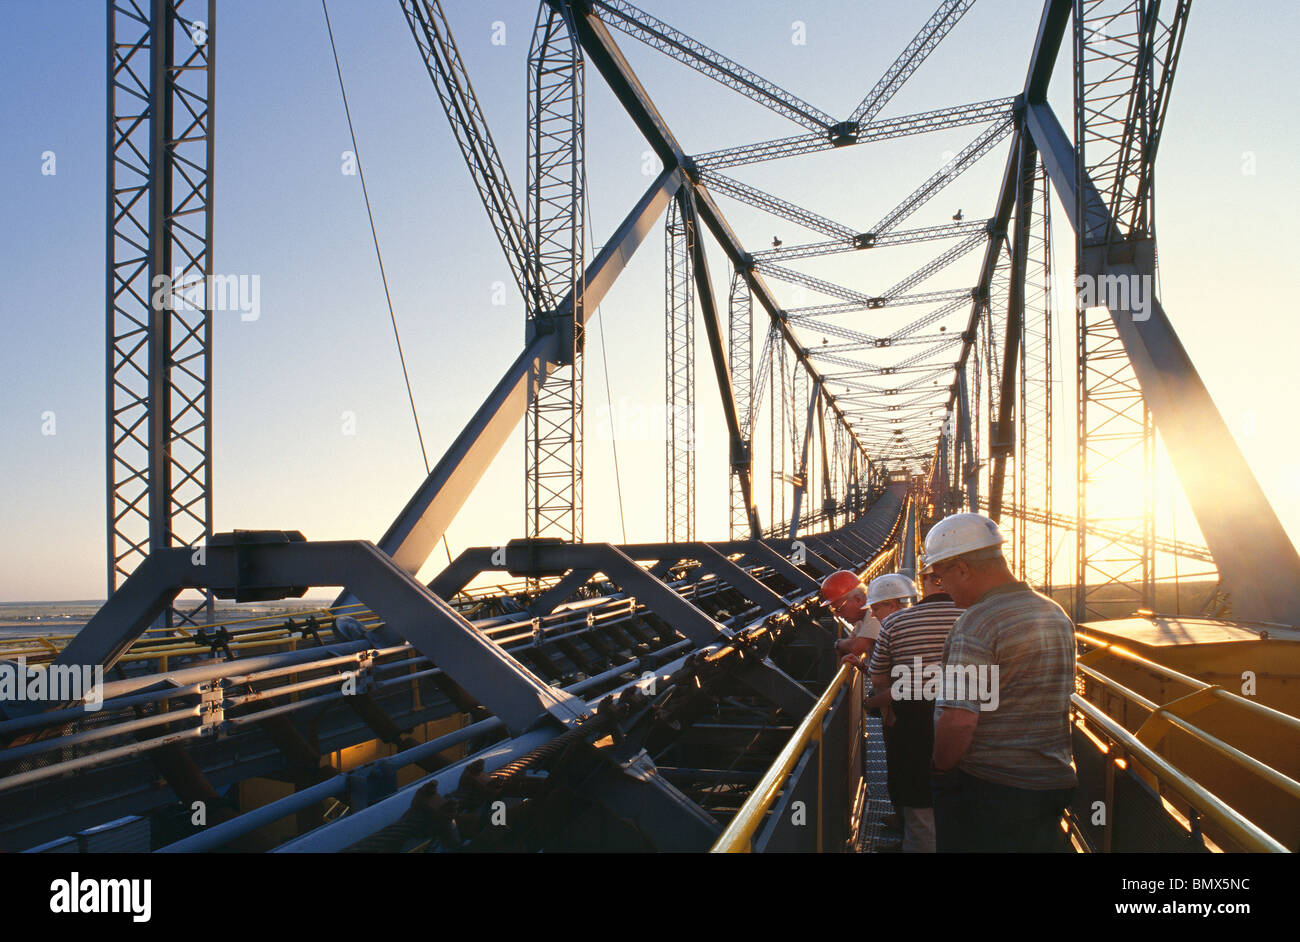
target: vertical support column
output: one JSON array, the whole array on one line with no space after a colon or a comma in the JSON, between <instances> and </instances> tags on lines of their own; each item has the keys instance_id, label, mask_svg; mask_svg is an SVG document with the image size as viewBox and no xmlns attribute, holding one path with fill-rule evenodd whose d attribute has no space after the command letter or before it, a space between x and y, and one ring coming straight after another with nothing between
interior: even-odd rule
<instances>
[{"instance_id":1,"label":"vertical support column","mask_svg":"<svg viewBox=\"0 0 1300 942\"><path fill-rule=\"evenodd\" d=\"M750 449L752 478L752 453L755 392L753 386L752 303L751 290L743 272L734 270L729 297L728 348L733 390L739 414L742 436ZM734 468L729 474L730 502L729 535L732 540L751 537L749 510L745 503L740 475Z\"/></svg>"},{"instance_id":2,"label":"vertical support column","mask_svg":"<svg viewBox=\"0 0 1300 942\"><path fill-rule=\"evenodd\" d=\"M212 196L215 0L151 0L146 9L139 3L113 3L108 7L107 180L107 587L109 595L154 549L203 545L211 533L211 442ZM212 596L204 591L196 601L177 600L160 618L163 626L211 621Z\"/></svg>"},{"instance_id":3,"label":"vertical support column","mask_svg":"<svg viewBox=\"0 0 1300 942\"><path fill-rule=\"evenodd\" d=\"M665 341L666 449L666 539L670 542L694 541L695 505L695 374L694 307L695 288L693 282L691 241L695 238L694 221L681 211L678 200L674 199L668 209L665 231L666 303Z\"/></svg>"},{"instance_id":4,"label":"vertical support column","mask_svg":"<svg viewBox=\"0 0 1300 942\"><path fill-rule=\"evenodd\" d=\"M821 386L820 381L812 385L808 395L807 408L802 433L802 443L799 449L800 456L794 493L792 514L789 526L788 535L792 540L799 535L803 501L809 490L809 480L812 475L809 461L818 403L821 397ZM807 375L796 362L794 376ZM795 390L799 389L796 381Z\"/></svg>"},{"instance_id":5,"label":"vertical support column","mask_svg":"<svg viewBox=\"0 0 1300 942\"><path fill-rule=\"evenodd\" d=\"M988 503L988 511L995 521L999 518L1000 509L995 498L1000 471L1011 446L1000 420L1005 390L1002 381L1005 351L1003 347L1012 308L1016 302L1014 286L1016 278L1013 249L1006 234L995 234L994 239L996 256L987 292L980 306L977 342L972 358L975 366L973 374L973 458L976 468L973 476L980 482L971 508L980 510L980 496ZM988 391L984 407L980 407L982 390ZM1023 144L1026 136L1017 134L1017 139ZM1017 166L1021 163L1018 151Z\"/></svg>"},{"instance_id":6,"label":"vertical support column","mask_svg":"<svg viewBox=\"0 0 1300 942\"><path fill-rule=\"evenodd\" d=\"M803 449L807 431L812 427L809 407L811 402L808 390L809 377L796 356L790 368L789 383L790 436L789 440L793 488L790 517L786 519L786 533L793 539L797 529L794 525L800 514L802 496L807 487L807 463Z\"/></svg>"},{"instance_id":7,"label":"vertical support column","mask_svg":"<svg viewBox=\"0 0 1300 942\"><path fill-rule=\"evenodd\" d=\"M1008 262L1001 368L990 380L991 417L990 424L990 447L991 463L989 497L989 516L1000 522L1006 490L1006 464L1014 449L1014 424L1023 425L1023 412L1017 407L1017 383L1023 379L1020 354L1026 307L1026 285L1030 235L1035 193L1037 151L1029 135L1022 130L1015 137L1017 145L1015 193L1015 221ZM1013 542L1014 568L1018 571L1024 567L1019 545ZM995 332L992 337L995 349L998 336Z\"/></svg>"},{"instance_id":8,"label":"vertical support column","mask_svg":"<svg viewBox=\"0 0 1300 942\"><path fill-rule=\"evenodd\" d=\"M935 466L932 470L931 478L933 482L932 497L935 514L941 518L950 513L949 494L951 487L950 457L952 446L952 413L950 413L941 429L935 460Z\"/></svg>"},{"instance_id":9,"label":"vertical support column","mask_svg":"<svg viewBox=\"0 0 1300 942\"><path fill-rule=\"evenodd\" d=\"M788 399L786 344L774 343L771 350L772 366L769 372L772 384L771 397L771 478L773 487L769 519L771 536L784 536L786 523L785 510L785 500L787 480L786 463L786 415Z\"/></svg>"},{"instance_id":10,"label":"vertical support column","mask_svg":"<svg viewBox=\"0 0 1300 942\"><path fill-rule=\"evenodd\" d=\"M978 389L979 357L973 354L968 360L968 367L958 371L958 458L954 470L959 476L959 487L967 511L979 511L979 488L977 446L979 433L972 426L978 414L978 395L972 405L969 375L974 375Z\"/></svg>"},{"instance_id":11,"label":"vertical support column","mask_svg":"<svg viewBox=\"0 0 1300 942\"><path fill-rule=\"evenodd\" d=\"M1152 97L1151 28L1157 6L1150 0L1075 0L1075 133L1078 236L1077 285L1094 289L1079 298L1076 326L1077 447L1076 620L1117 616L1152 606L1154 570L1154 430L1151 414L1113 318L1128 315L1134 290L1145 290L1153 303L1155 247L1150 227L1153 188L1139 182L1153 173L1152 166L1129 167L1126 153L1148 154ZM1107 273L1116 264L1133 265L1140 274L1136 282ZM1097 530L1126 535L1123 542L1098 534ZM1096 188L1082 185L1089 178Z\"/></svg>"},{"instance_id":12,"label":"vertical support column","mask_svg":"<svg viewBox=\"0 0 1300 942\"><path fill-rule=\"evenodd\" d=\"M525 426L526 476L526 532L528 537L555 537L579 543L583 538L582 476L583 452L583 390L585 231L584 75L581 51L574 34L571 11L566 2L559 10L543 4L539 11L529 56L528 176L527 221L534 251L526 271L528 317L526 343L539 334L552 333L559 335L557 366L547 375L535 367L529 383L529 411ZM556 299L573 296L573 306L562 316L557 310Z\"/></svg>"},{"instance_id":13,"label":"vertical support column","mask_svg":"<svg viewBox=\"0 0 1300 942\"><path fill-rule=\"evenodd\" d=\"M1054 315L1050 233L1051 223L1047 174L1040 164L1037 169L1026 264L1025 315L1021 327L1018 444L1016 537L1021 579L1044 591L1051 586L1053 546L1051 540L1052 486L1052 331ZM1031 522L1030 510L1042 513L1042 522Z\"/></svg>"}]
</instances>

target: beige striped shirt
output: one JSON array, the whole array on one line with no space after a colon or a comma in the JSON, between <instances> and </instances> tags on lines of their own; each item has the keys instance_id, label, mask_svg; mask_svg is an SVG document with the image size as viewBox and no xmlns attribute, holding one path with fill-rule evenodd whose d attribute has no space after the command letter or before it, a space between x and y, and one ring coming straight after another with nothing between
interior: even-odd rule
<instances>
[{"instance_id":1,"label":"beige striped shirt","mask_svg":"<svg viewBox=\"0 0 1300 942\"><path fill-rule=\"evenodd\" d=\"M957 765L967 773L989 781L1026 789L1068 788L1077 784L1068 717L1070 697L1074 689L1075 643L1073 622L1057 603L1020 582L993 588L962 614L948 636L943 659L945 672L979 676L981 685L956 691L948 683L936 705L936 721L944 709L967 709L979 715L971 746Z\"/></svg>"}]
</instances>

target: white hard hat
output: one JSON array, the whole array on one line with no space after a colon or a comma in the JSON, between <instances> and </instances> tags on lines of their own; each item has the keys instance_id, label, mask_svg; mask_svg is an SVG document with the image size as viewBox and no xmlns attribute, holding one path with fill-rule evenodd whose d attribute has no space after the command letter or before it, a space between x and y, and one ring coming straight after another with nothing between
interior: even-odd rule
<instances>
[{"instance_id":1,"label":"white hard hat","mask_svg":"<svg viewBox=\"0 0 1300 942\"><path fill-rule=\"evenodd\" d=\"M872 580L868 586L866 602L870 605L891 599L914 598L918 595L916 588L911 579L901 574L892 573L879 576Z\"/></svg>"},{"instance_id":2,"label":"white hard hat","mask_svg":"<svg viewBox=\"0 0 1300 942\"><path fill-rule=\"evenodd\" d=\"M1003 545L1005 541L995 522L983 514L968 512L951 514L934 525L924 539L923 572L929 572L934 563L979 550Z\"/></svg>"}]
</instances>

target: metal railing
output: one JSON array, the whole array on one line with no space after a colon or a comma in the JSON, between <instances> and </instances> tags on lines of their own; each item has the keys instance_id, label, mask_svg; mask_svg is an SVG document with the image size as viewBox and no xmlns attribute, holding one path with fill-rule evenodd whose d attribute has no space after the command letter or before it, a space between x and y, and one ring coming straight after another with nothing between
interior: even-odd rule
<instances>
[{"instance_id":1,"label":"metal railing","mask_svg":"<svg viewBox=\"0 0 1300 942\"><path fill-rule=\"evenodd\" d=\"M1165 796L1181 799L1189 813L1189 845L1200 840L1200 821L1246 852L1289 852L1285 844L1156 750L1163 728L1176 729L1262 785L1271 786L1300 807L1300 782L1189 721L1174 711L1192 706L1186 696L1161 706L1094 668L1086 652L1078 663L1079 674L1098 689L1147 711L1147 717L1135 733L1100 707L1077 693L1071 697L1072 720L1077 730L1084 730L1105 754L1104 795L1113 815L1117 775L1140 768L1158 784L1151 805L1175 827L1176 809ZM861 736L861 674L843 665L711 849L715 852L749 852L771 850L822 851L830 847L827 814L848 823L849 807L844 801L827 800L841 762L849 753L854 734ZM1078 631L1076 638L1096 656L1104 653L1128 662L1165 680L1187 686L1195 697L1228 703L1300 740L1300 719L1164 666L1117 645ZM876 558L862 575L867 579L898 564L900 548L896 545ZM840 728L841 714L849 704L857 704L859 715L847 731ZM1113 828L1104 827L1101 850L1110 851Z\"/></svg>"},{"instance_id":2,"label":"metal railing","mask_svg":"<svg viewBox=\"0 0 1300 942\"><path fill-rule=\"evenodd\" d=\"M1075 694L1071 699L1072 707L1105 736L1112 748L1117 748L1123 755L1115 756L1108 751L1106 793L1114 795L1114 778L1117 768L1116 759L1134 760L1153 774L1160 782L1185 800L1197 812L1215 823L1245 851L1288 853L1288 848L1265 832L1240 813L1170 763L1092 703ZM1102 850L1111 850L1107 844Z\"/></svg>"},{"instance_id":3,"label":"metal railing","mask_svg":"<svg viewBox=\"0 0 1300 942\"><path fill-rule=\"evenodd\" d=\"M1108 797L1114 796L1114 775L1131 761L1154 778L1162 797L1166 789L1185 801L1193 819L1203 817L1243 850L1255 852L1288 852L1289 848L1155 749L1170 730L1176 729L1190 738L1204 751L1258 783L1273 788L1300 813L1300 782L1200 727L1178 712L1192 712L1214 703L1246 711L1256 721L1269 724L1300 743L1300 719L1165 666L1110 641L1079 631L1075 638L1089 650L1080 656L1076 669L1093 691L1108 697L1118 697L1125 708L1131 704L1147 713L1135 732L1098 705L1076 693L1072 698L1076 726L1104 740L1107 748L1104 790ZM1160 705L1093 667L1093 662L1102 655L1113 657L1166 681L1185 686L1191 692ZM1101 831L1101 849L1111 851L1113 827Z\"/></svg>"},{"instance_id":4,"label":"metal railing","mask_svg":"<svg viewBox=\"0 0 1300 942\"><path fill-rule=\"evenodd\" d=\"M772 851L823 851L830 846L840 850L848 839L850 813L861 775L861 763L852 759L861 745L863 676L856 668L841 664L835 676L712 847L713 853L740 853ZM896 542L867 565L860 576L867 581L884 572L896 570L901 550Z\"/></svg>"}]
</instances>

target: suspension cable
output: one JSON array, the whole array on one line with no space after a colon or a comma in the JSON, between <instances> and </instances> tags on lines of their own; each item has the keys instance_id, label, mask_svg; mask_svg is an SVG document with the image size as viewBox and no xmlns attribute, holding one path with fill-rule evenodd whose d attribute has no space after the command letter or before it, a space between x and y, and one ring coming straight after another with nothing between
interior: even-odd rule
<instances>
[{"instance_id":1,"label":"suspension cable","mask_svg":"<svg viewBox=\"0 0 1300 942\"><path fill-rule=\"evenodd\" d=\"M610 418L610 434L621 529L624 544L628 543L617 448L617 428L614 418L603 322L599 303L595 309L593 316L597 321L599 332L608 411ZM583 197L584 209L583 218L589 244L594 246L594 237L591 221L589 194L584 186Z\"/></svg>"},{"instance_id":2,"label":"suspension cable","mask_svg":"<svg viewBox=\"0 0 1300 942\"><path fill-rule=\"evenodd\" d=\"M429 463L405 358L388 283L356 137L326 0L321 1L349 131L354 156L362 190L383 288L413 418L426 475L431 474L431 467ZM450 564L452 558L444 531L442 541Z\"/></svg>"}]
</instances>

